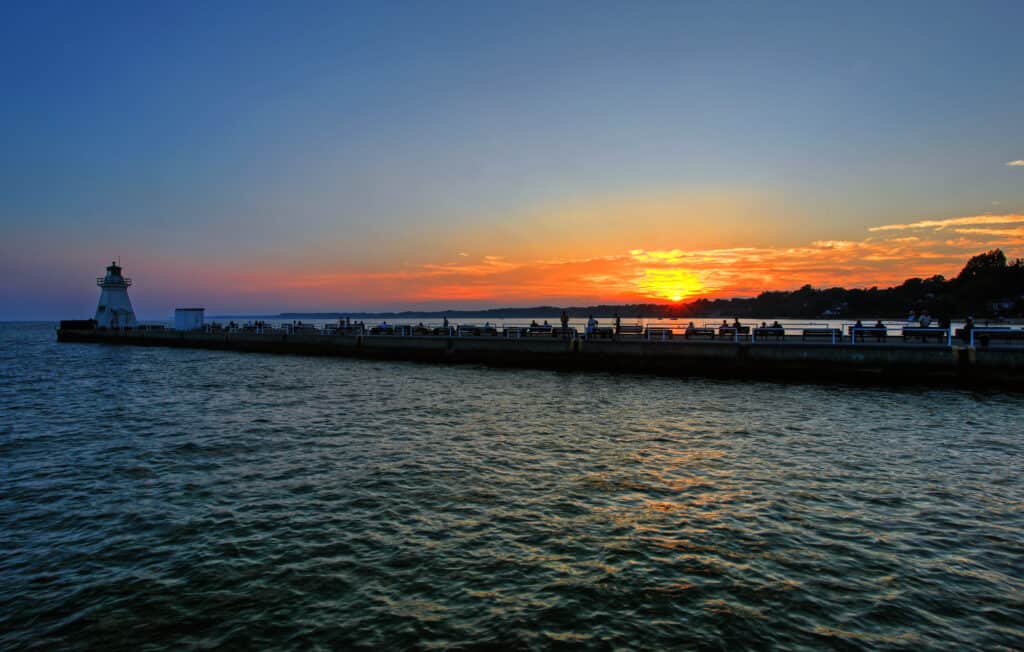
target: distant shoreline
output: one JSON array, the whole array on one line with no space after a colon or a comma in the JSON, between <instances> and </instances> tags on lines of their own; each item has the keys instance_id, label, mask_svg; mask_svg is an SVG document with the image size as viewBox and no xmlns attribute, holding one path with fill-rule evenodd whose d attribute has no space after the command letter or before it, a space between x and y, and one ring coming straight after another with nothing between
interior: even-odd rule
<instances>
[{"instance_id":1,"label":"distant shoreline","mask_svg":"<svg viewBox=\"0 0 1024 652\"><path fill-rule=\"evenodd\" d=\"M846 290L840 287L816 289L809 285L793 291L765 291L755 297L740 297L728 299L698 299L685 303L605 304L563 307L547 305L529 307L455 310L360 312L286 312L273 316L258 316L265 319L421 319L426 320L459 319L551 318L565 311L570 318L607 317L662 319L738 318L748 320L780 318L793 319L906 319L909 314L927 314L936 320L963 319L970 315L977 319L1001 319L1024 318L1024 260L1018 259L1009 263L1001 250L995 249L971 258L957 277L948 280L939 275L925 279L912 277L897 287Z\"/></svg>"},{"instance_id":2,"label":"distant shoreline","mask_svg":"<svg viewBox=\"0 0 1024 652\"><path fill-rule=\"evenodd\" d=\"M446 317L450 320L481 319L493 320L508 319L557 319L564 308L549 308L542 310L496 309L478 312L461 310L421 312L412 311L371 313L365 312L280 313L275 315L210 315L209 320L293 320L322 321L348 318L355 321L378 320L419 320L439 322ZM765 314L761 315L745 315L740 318L744 321L786 319L853 321L857 319L880 319L884 321L906 321L907 315L843 315L821 316ZM732 319L737 315L727 314L676 315L651 312L644 313L619 311L618 316L624 319L676 320L703 320ZM585 319L591 316L605 320L614 318L617 313L579 308L565 308L571 320ZM1015 324L1024 323L1024 318L991 318L997 322Z\"/></svg>"}]
</instances>

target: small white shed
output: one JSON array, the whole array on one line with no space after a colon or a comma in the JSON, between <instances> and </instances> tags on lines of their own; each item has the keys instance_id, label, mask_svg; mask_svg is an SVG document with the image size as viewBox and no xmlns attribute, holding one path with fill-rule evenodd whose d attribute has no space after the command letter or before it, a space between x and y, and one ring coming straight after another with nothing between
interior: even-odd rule
<instances>
[{"instance_id":1,"label":"small white shed","mask_svg":"<svg viewBox=\"0 0 1024 652\"><path fill-rule=\"evenodd\" d=\"M180 331L201 330L204 324L204 308L177 308L175 311L175 329Z\"/></svg>"}]
</instances>

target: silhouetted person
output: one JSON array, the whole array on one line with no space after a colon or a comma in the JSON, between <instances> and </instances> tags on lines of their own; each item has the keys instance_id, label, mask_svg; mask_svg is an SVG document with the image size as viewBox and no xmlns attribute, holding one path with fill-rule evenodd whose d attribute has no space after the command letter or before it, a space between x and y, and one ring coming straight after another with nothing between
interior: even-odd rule
<instances>
[{"instance_id":1,"label":"silhouetted person","mask_svg":"<svg viewBox=\"0 0 1024 652\"><path fill-rule=\"evenodd\" d=\"M965 343L969 343L971 340L971 333L975 327L973 317L969 316L965 321L965 325L963 329L963 339Z\"/></svg>"}]
</instances>

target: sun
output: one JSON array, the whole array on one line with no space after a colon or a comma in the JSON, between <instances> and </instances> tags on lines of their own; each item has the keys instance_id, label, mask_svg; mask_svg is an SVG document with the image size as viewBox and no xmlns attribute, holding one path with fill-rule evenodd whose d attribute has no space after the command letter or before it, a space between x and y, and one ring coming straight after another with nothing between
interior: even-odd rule
<instances>
[{"instance_id":1,"label":"sun","mask_svg":"<svg viewBox=\"0 0 1024 652\"><path fill-rule=\"evenodd\" d=\"M676 268L648 268L643 270L643 274L639 276L633 281L639 293L653 299L668 300L674 303L678 303L702 293L705 288L697 275L687 270Z\"/></svg>"}]
</instances>

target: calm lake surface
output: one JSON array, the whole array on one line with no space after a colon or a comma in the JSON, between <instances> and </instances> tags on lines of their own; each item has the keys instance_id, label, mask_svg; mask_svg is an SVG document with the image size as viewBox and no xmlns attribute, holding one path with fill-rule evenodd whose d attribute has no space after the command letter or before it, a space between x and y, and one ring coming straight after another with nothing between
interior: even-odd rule
<instances>
[{"instance_id":1,"label":"calm lake surface","mask_svg":"<svg viewBox=\"0 0 1024 652\"><path fill-rule=\"evenodd\" d=\"M0 649L320 648L499 647L967 649L1024 647L1024 394L694 380L77 344L56 344L53 324L4 324L0 337Z\"/></svg>"}]
</instances>

